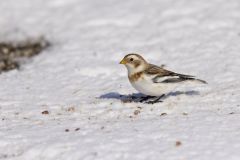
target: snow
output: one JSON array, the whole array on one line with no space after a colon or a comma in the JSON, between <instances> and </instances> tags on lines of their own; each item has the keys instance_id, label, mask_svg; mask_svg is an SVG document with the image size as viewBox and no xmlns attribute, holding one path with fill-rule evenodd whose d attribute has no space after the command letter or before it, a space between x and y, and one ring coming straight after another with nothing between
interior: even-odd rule
<instances>
[{"instance_id":1,"label":"snow","mask_svg":"<svg viewBox=\"0 0 240 160\"><path fill-rule=\"evenodd\" d=\"M0 137L0 159L49 159L65 160L70 159L82 159L86 160L97 159L111 160L116 159L142 159L183 160L187 159L204 160L238 160L240 156L240 125L239 121L240 105L239 98L240 84L239 80L240 46L240 2L236 0L203 0L199 1L187 0L130 0L126 1L110 0L95 1L91 0L22 0L17 2L13 0L1 1L0 12L1 40L17 40L42 35L48 38L53 44L51 48L29 61L19 70L14 70L0 75L0 116L1 120ZM125 68L118 64L125 54L131 52L138 52L151 62L159 65L165 64L168 69L182 73L195 75L209 83L206 87L196 88L186 94L173 94L165 99L163 103L151 105L139 103L124 103L120 101L133 93L137 93L128 82ZM47 110L50 114L41 114ZM175 146L178 141L182 144Z\"/></svg>"}]
</instances>

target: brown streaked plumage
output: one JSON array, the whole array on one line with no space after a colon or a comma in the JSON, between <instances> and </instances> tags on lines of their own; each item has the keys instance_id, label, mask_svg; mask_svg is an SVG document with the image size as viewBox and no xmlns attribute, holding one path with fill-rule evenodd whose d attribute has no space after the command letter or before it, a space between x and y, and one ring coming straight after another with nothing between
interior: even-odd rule
<instances>
[{"instance_id":1,"label":"brown streaked plumage","mask_svg":"<svg viewBox=\"0 0 240 160\"><path fill-rule=\"evenodd\" d=\"M144 73L152 75L165 76L178 76L184 78L191 78L196 77L191 75L180 74L167 70L161 67L155 66L157 65L149 64L148 65L148 66L144 72Z\"/></svg>"},{"instance_id":2,"label":"brown streaked plumage","mask_svg":"<svg viewBox=\"0 0 240 160\"><path fill-rule=\"evenodd\" d=\"M141 77L143 80L143 72L138 72L134 74L128 76L130 81L130 82L134 82L139 80Z\"/></svg>"},{"instance_id":3,"label":"brown streaked plumage","mask_svg":"<svg viewBox=\"0 0 240 160\"><path fill-rule=\"evenodd\" d=\"M141 61L137 60L135 60L134 65L135 69L136 68L141 65Z\"/></svg>"},{"instance_id":4,"label":"brown streaked plumage","mask_svg":"<svg viewBox=\"0 0 240 160\"><path fill-rule=\"evenodd\" d=\"M139 58L140 59L144 60L146 62L144 58L138 54L134 53L129 53L131 54L127 54L123 59L125 59L130 56L135 56Z\"/></svg>"},{"instance_id":5,"label":"brown streaked plumage","mask_svg":"<svg viewBox=\"0 0 240 160\"><path fill-rule=\"evenodd\" d=\"M207 84L207 82L203 80L197 79L194 77L196 76L182 74L176 73L165 69L152 64L148 64L148 66L144 72L145 73L151 75L156 75L154 79L153 77L153 82L155 83L159 83L157 79L163 77L170 77L170 78L160 82L164 83L174 83L190 80L195 80L202 82L202 83Z\"/></svg>"},{"instance_id":6,"label":"brown streaked plumage","mask_svg":"<svg viewBox=\"0 0 240 160\"><path fill-rule=\"evenodd\" d=\"M142 64L146 64L146 65L148 64L143 57L137 54L133 53L126 55L122 60L120 63L121 64L128 64L126 63L131 64L136 68L140 65ZM133 59L129 57L135 57L134 61L131 60Z\"/></svg>"}]
</instances>

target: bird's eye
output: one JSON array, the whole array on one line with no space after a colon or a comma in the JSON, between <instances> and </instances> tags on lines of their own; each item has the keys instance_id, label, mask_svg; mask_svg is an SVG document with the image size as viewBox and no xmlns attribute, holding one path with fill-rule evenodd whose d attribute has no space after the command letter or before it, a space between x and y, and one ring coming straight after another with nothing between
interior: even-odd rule
<instances>
[{"instance_id":1,"label":"bird's eye","mask_svg":"<svg viewBox=\"0 0 240 160\"><path fill-rule=\"evenodd\" d=\"M130 57L130 61L133 61L135 59L131 58Z\"/></svg>"}]
</instances>

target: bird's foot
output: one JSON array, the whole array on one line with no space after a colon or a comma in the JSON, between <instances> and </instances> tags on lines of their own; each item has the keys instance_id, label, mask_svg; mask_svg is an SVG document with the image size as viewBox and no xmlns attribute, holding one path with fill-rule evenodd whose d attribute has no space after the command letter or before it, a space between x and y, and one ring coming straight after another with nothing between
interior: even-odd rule
<instances>
[{"instance_id":1,"label":"bird's foot","mask_svg":"<svg viewBox=\"0 0 240 160\"><path fill-rule=\"evenodd\" d=\"M140 102L144 102L150 99L155 98L154 96L145 96L147 97L142 97L140 100Z\"/></svg>"},{"instance_id":2,"label":"bird's foot","mask_svg":"<svg viewBox=\"0 0 240 160\"><path fill-rule=\"evenodd\" d=\"M148 101L144 103L149 104L151 104L160 103L164 101L156 100L158 101L155 100L153 101Z\"/></svg>"},{"instance_id":3,"label":"bird's foot","mask_svg":"<svg viewBox=\"0 0 240 160\"><path fill-rule=\"evenodd\" d=\"M161 96L156 98L156 99L152 101L148 101L144 103L150 104L153 104L162 102L164 101L159 100L165 96L165 94L164 94L162 95Z\"/></svg>"}]
</instances>

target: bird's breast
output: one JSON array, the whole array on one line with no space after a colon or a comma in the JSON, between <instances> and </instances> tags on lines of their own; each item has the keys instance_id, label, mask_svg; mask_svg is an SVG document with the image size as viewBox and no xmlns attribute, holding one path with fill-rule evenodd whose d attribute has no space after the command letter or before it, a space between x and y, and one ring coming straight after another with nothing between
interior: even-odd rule
<instances>
[{"instance_id":1,"label":"bird's breast","mask_svg":"<svg viewBox=\"0 0 240 160\"><path fill-rule=\"evenodd\" d=\"M157 84L159 85L154 84L151 79L150 77L144 76L144 74L140 75L142 76L136 75L131 77L131 80L129 76L129 79L133 87L141 93L146 94L144 95L159 96L163 93L164 89L164 86Z\"/></svg>"},{"instance_id":2,"label":"bird's breast","mask_svg":"<svg viewBox=\"0 0 240 160\"><path fill-rule=\"evenodd\" d=\"M138 72L133 74L132 74L128 76L129 79L131 83L132 83L143 80L144 79L143 72Z\"/></svg>"}]
</instances>

